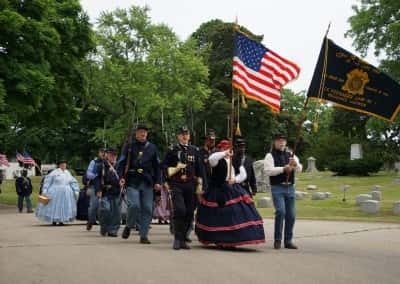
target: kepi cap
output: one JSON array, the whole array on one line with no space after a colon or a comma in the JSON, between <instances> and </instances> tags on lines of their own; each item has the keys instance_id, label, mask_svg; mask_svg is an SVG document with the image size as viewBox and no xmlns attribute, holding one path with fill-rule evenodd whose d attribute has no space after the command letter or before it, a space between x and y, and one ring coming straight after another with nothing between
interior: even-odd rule
<instances>
[{"instance_id":1,"label":"kepi cap","mask_svg":"<svg viewBox=\"0 0 400 284\"><path fill-rule=\"evenodd\" d=\"M177 133L179 134L190 133L190 131L188 127L186 126L182 126L178 128Z\"/></svg>"}]
</instances>

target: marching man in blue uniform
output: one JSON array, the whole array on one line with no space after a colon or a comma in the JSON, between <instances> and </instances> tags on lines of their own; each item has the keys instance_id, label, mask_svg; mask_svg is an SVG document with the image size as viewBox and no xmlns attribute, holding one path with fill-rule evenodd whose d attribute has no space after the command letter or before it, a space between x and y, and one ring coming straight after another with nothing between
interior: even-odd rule
<instances>
[{"instance_id":1,"label":"marching man in blue uniform","mask_svg":"<svg viewBox=\"0 0 400 284\"><path fill-rule=\"evenodd\" d=\"M120 177L120 182L121 186L126 186L127 210L127 223L122 234L122 238L127 239L130 235L131 229L139 227L140 243L145 244L150 244L148 237L149 229L153 214L153 202L154 190L161 191L161 172L157 146L147 140L148 132L148 127L144 124L139 124L135 131L135 140L130 139L124 148L121 156L118 162L118 174Z\"/></svg>"},{"instance_id":2,"label":"marching man in blue uniform","mask_svg":"<svg viewBox=\"0 0 400 284\"><path fill-rule=\"evenodd\" d=\"M210 128L207 132L206 136L204 138L204 143L203 147L200 148L199 153L200 157L203 162L206 174L207 174L207 181L208 183L211 179L211 174L212 170L210 165L209 164L209 156L213 153L217 151L216 146L216 135L214 130Z\"/></svg>"},{"instance_id":3,"label":"marching man in blue uniform","mask_svg":"<svg viewBox=\"0 0 400 284\"><path fill-rule=\"evenodd\" d=\"M91 161L86 172L86 176L85 180L88 183L84 185L89 187L87 193L90 198L88 212L88 220L86 228L89 232L95 224L96 226L96 220L99 203L98 197L96 196L93 182L97 175L96 173L96 169L100 164L104 162L105 156L105 148L100 148L98 152L98 157Z\"/></svg>"},{"instance_id":4,"label":"marching man in blue uniform","mask_svg":"<svg viewBox=\"0 0 400 284\"><path fill-rule=\"evenodd\" d=\"M103 163L97 164L96 173L96 177L94 181L95 194L100 199L100 212L99 216L100 226L100 232L102 236L116 237L120 226L120 220L121 220L119 203L120 191L119 176L114 167L116 163L117 151L113 148L106 148L106 159L102 160Z\"/></svg>"},{"instance_id":5,"label":"marching man in blue uniform","mask_svg":"<svg viewBox=\"0 0 400 284\"><path fill-rule=\"evenodd\" d=\"M195 146L189 145L190 137L190 131L185 125L178 129L178 142L172 149L168 151L163 162L163 167L166 172L167 181L172 193L173 212L174 232L174 238L173 249L177 250L182 249L191 249L187 244L186 237L194 216L194 212L196 205L196 194L201 194L203 184L205 181L205 174L202 160L200 159L198 150Z\"/></svg>"}]
</instances>

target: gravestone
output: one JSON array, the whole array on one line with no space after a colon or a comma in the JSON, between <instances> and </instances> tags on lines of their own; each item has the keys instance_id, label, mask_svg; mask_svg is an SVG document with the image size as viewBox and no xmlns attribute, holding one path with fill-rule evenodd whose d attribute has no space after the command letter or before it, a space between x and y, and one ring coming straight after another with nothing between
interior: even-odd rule
<instances>
[{"instance_id":1,"label":"gravestone","mask_svg":"<svg viewBox=\"0 0 400 284\"><path fill-rule=\"evenodd\" d=\"M400 173L400 160L399 162L395 162L394 165L394 170L399 173Z\"/></svg>"},{"instance_id":2,"label":"gravestone","mask_svg":"<svg viewBox=\"0 0 400 284\"><path fill-rule=\"evenodd\" d=\"M382 198L382 192L380 191L373 191L371 192L372 200L375 200L380 201Z\"/></svg>"},{"instance_id":3,"label":"gravestone","mask_svg":"<svg viewBox=\"0 0 400 284\"><path fill-rule=\"evenodd\" d=\"M308 197L308 193L306 192L301 191L297 191L296 190L295 195L296 200L302 200Z\"/></svg>"},{"instance_id":4,"label":"gravestone","mask_svg":"<svg viewBox=\"0 0 400 284\"><path fill-rule=\"evenodd\" d=\"M262 197L257 200L257 208L271 208L273 207L273 203L271 199L272 198L266 197Z\"/></svg>"},{"instance_id":5,"label":"gravestone","mask_svg":"<svg viewBox=\"0 0 400 284\"><path fill-rule=\"evenodd\" d=\"M361 195L357 195L356 198L356 204L359 205L363 202L369 200L373 199L372 198L372 195L368 194L359 194Z\"/></svg>"},{"instance_id":6,"label":"gravestone","mask_svg":"<svg viewBox=\"0 0 400 284\"><path fill-rule=\"evenodd\" d=\"M361 144L351 144L351 149L350 158L351 160L362 159L363 157L362 147Z\"/></svg>"},{"instance_id":7,"label":"gravestone","mask_svg":"<svg viewBox=\"0 0 400 284\"><path fill-rule=\"evenodd\" d=\"M317 185L308 185L307 188L307 190L317 190L318 189Z\"/></svg>"},{"instance_id":8,"label":"gravestone","mask_svg":"<svg viewBox=\"0 0 400 284\"><path fill-rule=\"evenodd\" d=\"M316 159L313 157L309 157L307 160L307 167L306 172L318 172L317 168L316 167Z\"/></svg>"},{"instance_id":9,"label":"gravestone","mask_svg":"<svg viewBox=\"0 0 400 284\"><path fill-rule=\"evenodd\" d=\"M253 166L255 174L256 179L257 187L258 192L270 192L270 188L269 177L265 174L264 167L264 160L258 160L253 163Z\"/></svg>"},{"instance_id":10,"label":"gravestone","mask_svg":"<svg viewBox=\"0 0 400 284\"><path fill-rule=\"evenodd\" d=\"M312 194L312 200L322 200L326 199L326 196L324 192L316 192Z\"/></svg>"},{"instance_id":11,"label":"gravestone","mask_svg":"<svg viewBox=\"0 0 400 284\"><path fill-rule=\"evenodd\" d=\"M400 201L398 201L394 203L393 212L395 215L400 215Z\"/></svg>"},{"instance_id":12,"label":"gravestone","mask_svg":"<svg viewBox=\"0 0 400 284\"><path fill-rule=\"evenodd\" d=\"M361 203L361 210L366 213L374 214L379 212L380 208L380 202L375 200L367 200L362 202Z\"/></svg>"},{"instance_id":13,"label":"gravestone","mask_svg":"<svg viewBox=\"0 0 400 284\"><path fill-rule=\"evenodd\" d=\"M304 196L302 192L296 191L295 194L295 198L296 200L300 200L304 199Z\"/></svg>"},{"instance_id":14,"label":"gravestone","mask_svg":"<svg viewBox=\"0 0 400 284\"><path fill-rule=\"evenodd\" d=\"M350 185L342 185L341 188L342 191L348 191L350 189Z\"/></svg>"},{"instance_id":15,"label":"gravestone","mask_svg":"<svg viewBox=\"0 0 400 284\"><path fill-rule=\"evenodd\" d=\"M371 187L371 190L374 191L381 191L382 187L383 186L377 185L375 185Z\"/></svg>"}]
</instances>

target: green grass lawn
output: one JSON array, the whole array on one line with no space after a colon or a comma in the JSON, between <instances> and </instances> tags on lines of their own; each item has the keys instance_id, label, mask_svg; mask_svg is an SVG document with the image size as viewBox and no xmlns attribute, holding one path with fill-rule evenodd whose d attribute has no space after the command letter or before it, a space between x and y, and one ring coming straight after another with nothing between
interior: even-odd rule
<instances>
[{"instance_id":1,"label":"green grass lawn","mask_svg":"<svg viewBox=\"0 0 400 284\"><path fill-rule=\"evenodd\" d=\"M400 217L393 214L393 205L395 201L400 201L400 184L395 184L394 180L400 178L400 176L393 173L382 172L368 177L335 177L329 172L314 173L316 174L304 173L297 175L296 189L300 191L306 191L307 185L314 184L318 186L318 190L314 191L309 191L310 197L306 199L296 201L297 217L305 219L342 220L374 221L391 222L400 222ZM382 186L382 194L381 209L378 214L369 214L363 213L357 205L355 199L356 195L370 193L372 185L378 185ZM327 191L332 193L332 198L324 200L311 200L311 194L318 191L323 192ZM274 214L274 208L263 208L259 210L263 217L272 218ZM346 202L342 202L343 196L342 185L350 185L350 189L346 193ZM268 193L259 193L256 198L271 195Z\"/></svg>"},{"instance_id":2,"label":"green grass lawn","mask_svg":"<svg viewBox=\"0 0 400 284\"><path fill-rule=\"evenodd\" d=\"M2 186L1 185L2 192L0 195L0 203L14 205L16 205L17 200L17 196L15 188L15 180L4 180ZM39 189L41 178L42 177L31 177L33 188L33 192L31 196L31 199L34 207L36 206ZM76 179L80 182L81 182L81 176ZM79 186L82 188L82 185Z\"/></svg>"},{"instance_id":3,"label":"green grass lawn","mask_svg":"<svg viewBox=\"0 0 400 284\"><path fill-rule=\"evenodd\" d=\"M313 174L305 173L297 175L296 188L301 191L306 191L306 186L310 184L314 184L318 186L318 190L323 192L328 191L332 193L332 198L324 200L311 200L311 198L296 201L297 213L297 218L310 219L337 220L381 221L384 222L400 222L400 216L393 215L392 210L395 201L400 201L400 185L394 183L394 180L400 178L400 176L393 173L382 172L368 177L334 177L330 172L322 172ZM378 185L382 186L382 194L381 209L379 213L374 215L362 213L360 209L355 203L355 196L364 193L370 193L372 185ZM16 195L15 191L14 180L6 180L2 186L2 192L0 195L0 203L16 205ZM31 197L33 204L36 205L40 181L40 177L32 177L34 191ZM274 208L265 208L259 210L263 217L272 218L274 213ZM348 202L342 202L343 194L341 186L346 184L351 186L346 195ZM256 198L271 195L268 193L259 193Z\"/></svg>"}]
</instances>

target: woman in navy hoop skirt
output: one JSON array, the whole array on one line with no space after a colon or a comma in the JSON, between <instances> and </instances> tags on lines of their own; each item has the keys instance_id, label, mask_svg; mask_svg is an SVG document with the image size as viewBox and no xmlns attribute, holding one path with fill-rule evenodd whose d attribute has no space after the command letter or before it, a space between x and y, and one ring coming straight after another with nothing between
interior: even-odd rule
<instances>
[{"instance_id":1,"label":"woman in navy hoop skirt","mask_svg":"<svg viewBox=\"0 0 400 284\"><path fill-rule=\"evenodd\" d=\"M200 242L206 245L214 244L220 247L234 247L244 245L251 245L265 243L265 237L262 219L255 208L253 200L246 190L239 184L247 178L246 172L243 166L240 167L240 173L235 176L235 172L230 159L232 153L230 149L230 142L226 140L222 140L218 145L221 151L212 154L209 158L209 163L212 168L212 174L209 189L204 194L199 197L199 204L197 213L196 228L196 233Z\"/></svg>"}]
</instances>

